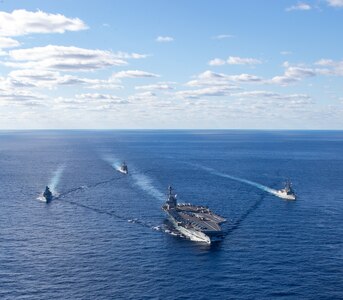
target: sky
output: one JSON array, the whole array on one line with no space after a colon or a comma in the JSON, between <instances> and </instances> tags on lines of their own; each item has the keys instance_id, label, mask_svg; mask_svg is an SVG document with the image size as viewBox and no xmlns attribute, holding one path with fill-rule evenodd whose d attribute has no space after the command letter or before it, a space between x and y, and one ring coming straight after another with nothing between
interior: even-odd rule
<instances>
[{"instance_id":1,"label":"sky","mask_svg":"<svg viewBox=\"0 0 343 300\"><path fill-rule=\"evenodd\" d=\"M1 0L0 5L0 129L316 129L343 129L343 0L312 0L304 1L282 0L108 0L86 1L75 0L37 1Z\"/></svg>"}]
</instances>

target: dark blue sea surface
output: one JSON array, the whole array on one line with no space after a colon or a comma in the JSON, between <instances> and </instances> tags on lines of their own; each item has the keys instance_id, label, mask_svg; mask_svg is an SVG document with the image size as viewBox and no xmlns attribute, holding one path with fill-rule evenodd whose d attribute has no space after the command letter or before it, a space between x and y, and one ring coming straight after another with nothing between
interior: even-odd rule
<instances>
[{"instance_id":1,"label":"dark blue sea surface","mask_svg":"<svg viewBox=\"0 0 343 300\"><path fill-rule=\"evenodd\" d=\"M190 131L0 131L0 299L343 299L343 131ZM209 245L193 242L168 232L168 223L161 207L168 184L174 185L179 201L209 206L212 210L228 219L224 227L227 234L222 243ZM269 193L263 186L273 189L280 189L287 178L291 180L298 196L297 201L285 201ZM47 204L40 197L46 185L50 186L56 195L54 200ZM122 161L126 161L130 174L125 176L116 170Z\"/></svg>"}]
</instances>

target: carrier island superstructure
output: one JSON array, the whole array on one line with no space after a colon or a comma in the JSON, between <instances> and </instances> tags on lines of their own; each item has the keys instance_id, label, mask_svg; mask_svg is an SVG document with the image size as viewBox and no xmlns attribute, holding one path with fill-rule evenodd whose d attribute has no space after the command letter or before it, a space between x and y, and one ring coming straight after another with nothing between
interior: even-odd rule
<instances>
[{"instance_id":1,"label":"carrier island superstructure","mask_svg":"<svg viewBox=\"0 0 343 300\"><path fill-rule=\"evenodd\" d=\"M177 203L176 197L171 186L169 186L168 191L167 200L162 208L167 214L171 222L177 231L178 231L183 235L193 241L205 242L209 244L220 241L224 238L224 233L220 225L226 221L226 219L210 211L208 207L202 206L197 206L190 204L182 204Z\"/></svg>"}]
</instances>

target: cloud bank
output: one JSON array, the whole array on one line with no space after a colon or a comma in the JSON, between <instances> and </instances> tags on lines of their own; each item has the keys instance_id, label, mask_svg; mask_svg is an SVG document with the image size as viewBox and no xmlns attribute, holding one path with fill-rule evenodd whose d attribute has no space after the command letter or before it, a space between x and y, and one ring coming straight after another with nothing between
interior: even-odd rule
<instances>
[{"instance_id":1,"label":"cloud bank","mask_svg":"<svg viewBox=\"0 0 343 300\"><path fill-rule=\"evenodd\" d=\"M2 11L0 13L0 36L6 37L15 36L20 36L35 33L63 33L67 31L76 31L83 30L88 28L84 22L78 18L69 18L61 14L53 14L47 13L40 11L33 12L23 9L19 9L9 13Z\"/></svg>"}]
</instances>

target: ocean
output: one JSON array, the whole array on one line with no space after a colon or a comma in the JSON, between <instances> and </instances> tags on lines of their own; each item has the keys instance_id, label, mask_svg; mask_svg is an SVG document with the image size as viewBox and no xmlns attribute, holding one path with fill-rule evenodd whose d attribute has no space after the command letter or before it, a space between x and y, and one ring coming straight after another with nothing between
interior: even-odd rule
<instances>
[{"instance_id":1,"label":"ocean","mask_svg":"<svg viewBox=\"0 0 343 300\"><path fill-rule=\"evenodd\" d=\"M0 299L343 299L343 131L250 131L228 130L140 131L0 131ZM209 206L211 210L229 219L223 227L227 234L221 243L210 245L190 241L169 230L170 225L161 209L168 185L172 185L179 196L177 201ZM271 191L282 188L286 179L291 180L298 197L296 201L286 201L275 196ZM42 201L41 195L47 184L52 190L56 199L49 203ZM129 175L120 174L116 169L124 160L128 165Z\"/></svg>"}]
</instances>

